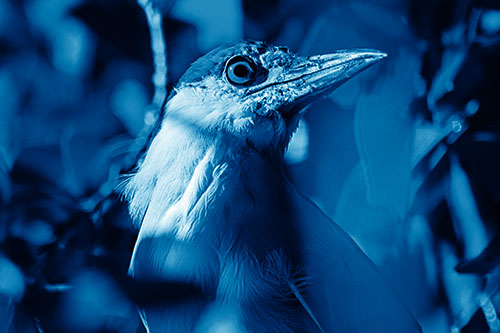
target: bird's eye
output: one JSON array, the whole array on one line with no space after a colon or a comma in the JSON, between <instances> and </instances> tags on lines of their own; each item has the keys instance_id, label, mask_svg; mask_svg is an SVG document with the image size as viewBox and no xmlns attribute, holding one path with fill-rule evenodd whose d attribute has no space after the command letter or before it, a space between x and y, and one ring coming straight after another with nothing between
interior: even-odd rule
<instances>
[{"instance_id":1,"label":"bird's eye","mask_svg":"<svg viewBox=\"0 0 500 333\"><path fill-rule=\"evenodd\" d=\"M231 84L238 85L242 85L250 83L254 79L255 75L254 66L252 62L248 58L240 56L235 56L227 62L225 71L227 79Z\"/></svg>"}]
</instances>

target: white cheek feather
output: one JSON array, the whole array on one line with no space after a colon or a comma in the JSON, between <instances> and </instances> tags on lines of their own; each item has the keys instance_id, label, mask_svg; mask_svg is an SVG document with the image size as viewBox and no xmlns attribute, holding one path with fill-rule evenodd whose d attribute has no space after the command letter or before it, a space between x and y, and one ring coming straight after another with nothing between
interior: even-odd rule
<instances>
[{"instance_id":1,"label":"white cheek feather","mask_svg":"<svg viewBox=\"0 0 500 333\"><path fill-rule=\"evenodd\" d=\"M246 139L252 142L255 147L263 150L288 139L287 132L287 127L283 119L275 110L280 106L284 99L275 96L281 94L273 94L266 91L251 97L245 95L245 90L229 87L223 81L212 78L208 78L203 81L203 88L195 87L185 87L178 90L176 96L169 102L167 118L179 120L203 130L214 131L224 130L228 134L232 135L230 141L239 140L243 145ZM261 107L255 110L258 103Z\"/></svg>"},{"instance_id":2,"label":"white cheek feather","mask_svg":"<svg viewBox=\"0 0 500 333\"><path fill-rule=\"evenodd\" d=\"M173 118L177 118L205 130L231 129L242 128L241 123L242 119L250 119L255 115L247 108L241 104L241 96L237 95L238 90L232 89L223 83L223 81L212 78L207 78L201 83L202 89L198 86L194 87L185 87L178 90L176 95L171 99L167 106L167 117Z\"/></svg>"}]
</instances>

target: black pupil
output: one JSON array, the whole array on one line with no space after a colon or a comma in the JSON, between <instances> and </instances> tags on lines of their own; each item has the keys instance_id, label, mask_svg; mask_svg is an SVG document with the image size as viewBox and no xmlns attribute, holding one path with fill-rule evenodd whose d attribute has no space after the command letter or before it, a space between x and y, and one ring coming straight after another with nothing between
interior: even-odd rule
<instances>
[{"instance_id":1,"label":"black pupil","mask_svg":"<svg viewBox=\"0 0 500 333\"><path fill-rule=\"evenodd\" d=\"M248 67L242 64L241 64L234 66L234 73L237 77L244 78L249 74L249 70Z\"/></svg>"}]
</instances>

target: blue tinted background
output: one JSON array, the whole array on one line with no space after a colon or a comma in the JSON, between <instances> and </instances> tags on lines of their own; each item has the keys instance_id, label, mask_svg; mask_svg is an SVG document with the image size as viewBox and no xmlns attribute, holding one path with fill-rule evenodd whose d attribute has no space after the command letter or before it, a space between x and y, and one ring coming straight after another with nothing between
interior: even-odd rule
<instances>
[{"instance_id":1,"label":"blue tinted background","mask_svg":"<svg viewBox=\"0 0 500 333\"><path fill-rule=\"evenodd\" d=\"M498 264L500 260L500 5L497 1L447 0L412 1L396 0L307 1L297 0L151 0L2 0L0 4L0 321L5 332L103 331L144 332L134 304L147 301L148 287L132 284L126 273L136 233L124 206L113 191L119 182L119 175L133 168L155 120L163 97L193 60L219 44L246 38L284 45L305 56L353 47L374 48L387 52L389 57L311 107L294 138L286 156L292 181L355 239L419 320L425 332L497 332L500 326L495 309L500 307Z\"/></svg>"}]
</instances>

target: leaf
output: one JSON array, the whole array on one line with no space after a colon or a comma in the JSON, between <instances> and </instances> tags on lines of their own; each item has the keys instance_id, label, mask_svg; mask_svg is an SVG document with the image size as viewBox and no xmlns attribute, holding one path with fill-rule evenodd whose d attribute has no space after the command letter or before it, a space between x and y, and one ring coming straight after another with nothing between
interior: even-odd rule
<instances>
[{"instance_id":1,"label":"leaf","mask_svg":"<svg viewBox=\"0 0 500 333\"><path fill-rule=\"evenodd\" d=\"M442 278L450 309L452 318L452 328L459 329L466 325L480 306L480 293L482 289L483 279L477 276L457 273L454 269L455 265L458 263L458 259L451 245L446 243L442 243L440 248L442 261Z\"/></svg>"},{"instance_id":2,"label":"leaf","mask_svg":"<svg viewBox=\"0 0 500 333\"><path fill-rule=\"evenodd\" d=\"M309 128L307 123L303 118L299 123L298 127L291 140L288 146L287 150L285 154L285 159L288 164L296 164L304 161L308 158L309 140Z\"/></svg>"},{"instance_id":3,"label":"leaf","mask_svg":"<svg viewBox=\"0 0 500 333\"><path fill-rule=\"evenodd\" d=\"M468 177L455 156L451 156L450 161L450 185L448 197L449 205L454 219L455 231L462 242L464 247L464 255L466 259L472 258L480 254L486 247L488 243L488 238L487 233L477 207Z\"/></svg>"},{"instance_id":4,"label":"leaf","mask_svg":"<svg viewBox=\"0 0 500 333\"><path fill-rule=\"evenodd\" d=\"M0 276L2 277L0 280L0 298L4 299L7 298L11 302L18 302L23 296L25 289L25 285L24 278L23 274L17 265L16 265L9 259L0 253Z\"/></svg>"},{"instance_id":5,"label":"leaf","mask_svg":"<svg viewBox=\"0 0 500 333\"><path fill-rule=\"evenodd\" d=\"M90 270L80 272L71 280L71 288L68 292L64 294L59 309L61 318L66 330L98 331L103 329L116 331L133 332L139 323L137 314L135 308L121 292L110 278L102 272L94 270Z\"/></svg>"}]
</instances>

